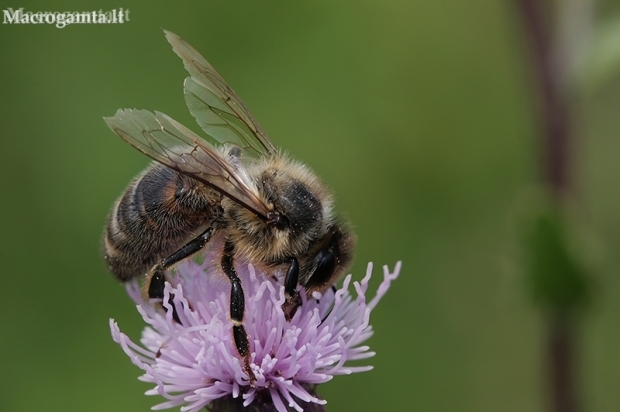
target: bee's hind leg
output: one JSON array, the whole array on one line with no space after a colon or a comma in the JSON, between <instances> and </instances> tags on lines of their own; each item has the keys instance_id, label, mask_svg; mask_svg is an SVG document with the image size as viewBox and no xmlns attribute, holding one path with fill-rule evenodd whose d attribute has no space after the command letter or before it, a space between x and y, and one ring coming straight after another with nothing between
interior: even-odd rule
<instances>
[{"instance_id":1,"label":"bee's hind leg","mask_svg":"<svg viewBox=\"0 0 620 412\"><path fill-rule=\"evenodd\" d=\"M236 348L244 363L244 369L248 376L250 385L254 386L256 378L250 366L250 348L248 335L243 325L245 306L245 301L244 292L239 278L233 264L233 257L234 245L228 240L224 247L224 251L221 262L222 269L231 283L230 308L230 315L233 325L233 336Z\"/></svg>"},{"instance_id":2,"label":"bee's hind leg","mask_svg":"<svg viewBox=\"0 0 620 412\"><path fill-rule=\"evenodd\" d=\"M165 275L165 271L178 262L193 255L205 247L212 236L214 231L213 227L210 227L198 236L187 243L175 252L154 266L148 274L148 278L145 285L148 298L153 299L159 299L163 301L164 297L164 289L166 280ZM172 314L173 318L176 322L181 323L176 309L172 300L173 296L170 296L169 302L172 308Z\"/></svg>"}]
</instances>

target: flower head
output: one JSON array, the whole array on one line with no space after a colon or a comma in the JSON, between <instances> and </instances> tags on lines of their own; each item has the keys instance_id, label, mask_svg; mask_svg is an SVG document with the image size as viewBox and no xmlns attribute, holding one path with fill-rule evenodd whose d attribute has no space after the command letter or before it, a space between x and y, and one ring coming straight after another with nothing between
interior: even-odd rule
<instances>
[{"instance_id":1,"label":"flower head","mask_svg":"<svg viewBox=\"0 0 620 412\"><path fill-rule=\"evenodd\" d=\"M316 292L310 299L301 291L302 304L289 322L281 308L285 300L284 289L278 281L256 272L252 266L242 263L235 265L246 295L246 309L244 324L250 339L251 368L256 380L251 382L234 343L229 311L230 285L210 264L187 261L178 266L175 274L165 288L164 305L166 311L158 310L141 299L137 282L129 282L127 289L148 326L142 331L141 346L133 342L110 320L113 338L136 365L145 372L140 380L156 384L147 394L164 396L167 400L152 409L164 409L181 405L181 411L196 411L223 399L242 400L244 406L262 404L270 406L266 410L288 411L290 407L301 412L308 405L321 405L327 403L315 395L314 387L339 375L370 370L372 366L348 366L347 361L364 359L374 356L367 346L361 344L373 334L369 321L370 313L398 275L401 266L399 261L392 273L384 266L384 278L374 298L368 303L365 296L373 265L368 265L366 277L360 282L353 282L356 297L350 293L351 275L346 276L341 289L328 289L322 296ZM180 323L173 319L173 308L168 299L173 302Z\"/></svg>"}]
</instances>

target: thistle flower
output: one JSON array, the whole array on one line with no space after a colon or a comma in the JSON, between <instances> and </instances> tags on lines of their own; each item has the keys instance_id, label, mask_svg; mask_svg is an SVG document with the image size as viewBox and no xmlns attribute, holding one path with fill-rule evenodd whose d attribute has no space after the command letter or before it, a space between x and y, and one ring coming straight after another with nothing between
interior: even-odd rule
<instances>
[{"instance_id":1,"label":"thistle flower","mask_svg":"<svg viewBox=\"0 0 620 412\"><path fill-rule=\"evenodd\" d=\"M401 263L397 263L393 272L384 267L384 278L374 298L368 303L365 296L372 271L372 264L368 265L367 274L361 282L352 282L357 296L350 294L351 274L346 277L340 290L328 289L322 296L316 292L310 299L301 291L302 304L291 320L287 321L281 307L285 299L282 283L256 272L253 266L241 262L235 265L246 295L246 310L244 324L250 338L251 368L257 380L251 384L234 343L229 312L230 284L218 274L210 258L201 264L191 261L181 263L165 288L164 312L141 300L138 282L130 282L126 288L148 326L142 331L141 346L131 341L111 318L110 325L114 341L120 344L133 363L145 372L139 379L156 385L146 395L160 395L167 400L152 409L163 409L180 406L181 411L197 411L208 406L211 410L239 410L245 407L255 411L323 411L326 401L316 396L315 385L331 380L334 376L370 370L372 366L348 366L346 362L374 357L368 346L360 345L374 333L368 321L371 312L399 274ZM171 299L181 322L174 321Z\"/></svg>"}]
</instances>

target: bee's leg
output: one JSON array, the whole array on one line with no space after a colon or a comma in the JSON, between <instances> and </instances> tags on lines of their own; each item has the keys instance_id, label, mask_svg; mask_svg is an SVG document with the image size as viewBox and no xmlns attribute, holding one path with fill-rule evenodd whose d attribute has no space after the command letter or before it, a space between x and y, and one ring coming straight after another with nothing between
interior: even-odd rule
<instances>
[{"instance_id":1,"label":"bee's leg","mask_svg":"<svg viewBox=\"0 0 620 412\"><path fill-rule=\"evenodd\" d=\"M320 322L319 326L322 325L327 318L331 313L333 309L333 305L332 305L327 312ZM337 291L337 289L336 287L332 285L331 288L333 294L334 292L334 295ZM318 300L317 301L318 303Z\"/></svg>"},{"instance_id":2,"label":"bee's leg","mask_svg":"<svg viewBox=\"0 0 620 412\"><path fill-rule=\"evenodd\" d=\"M333 241L328 246L319 252L313 260L314 269L307 282L306 283L306 288L316 288L320 290L323 289L325 284L332 278L337 266L338 261L337 254L338 254L337 245Z\"/></svg>"},{"instance_id":3,"label":"bee's leg","mask_svg":"<svg viewBox=\"0 0 620 412\"><path fill-rule=\"evenodd\" d=\"M148 294L149 298L154 299L158 299L162 300L161 306L165 308L163 305L164 294L164 290L166 279L164 273L160 265L156 265L151 272L150 278L148 282ZM174 296L170 294L169 301L172 308L172 314L173 320L180 324L182 323L179 318L176 308L173 301Z\"/></svg>"},{"instance_id":4,"label":"bee's leg","mask_svg":"<svg viewBox=\"0 0 620 412\"><path fill-rule=\"evenodd\" d=\"M284 311L286 319L290 321L301 303L301 299L297 290L299 275L299 264L297 258L294 257L290 259L290 265L287 271L284 282L285 294L286 299L282 306L282 310Z\"/></svg>"},{"instance_id":5,"label":"bee's leg","mask_svg":"<svg viewBox=\"0 0 620 412\"><path fill-rule=\"evenodd\" d=\"M248 335L243 325L245 306L245 301L244 292L239 278L233 264L233 256L234 246L229 240L225 244L221 264L223 271L226 275L231 283L230 308L230 314L233 325L233 336L238 353L243 358L244 368L248 376L251 386L254 386L256 378L250 366L250 348Z\"/></svg>"},{"instance_id":6,"label":"bee's leg","mask_svg":"<svg viewBox=\"0 0 620 412\"><path fill-rule=\"evenodd\" d=\"M198 236L187 243L178 250L168 257L162 260L160 264L159 264L164 271L180 261L193 255L205 247L212 236L214 231L214 227L210 227Z\"/></svg>"},{"instance_id":7,"label":"bee's leg","mask_svg":"<svg viewBox=\"0 0 620 412\"><path fill-rule=\"evenodd\" d=\"M171 255L164 259L153 267L149 273L146 285L147 296L152 299L159 299L163 300L164 296L164 289L166 280L165 275L165 271L173 265L186 258L191 256L201 250L211 238L214 231L213 227L209 227L197 237L191 240ZM172 300L173 296L170 296L170 304L173 310L173 319L181 324L176 309Z\"/></svg>"}]
</instances>

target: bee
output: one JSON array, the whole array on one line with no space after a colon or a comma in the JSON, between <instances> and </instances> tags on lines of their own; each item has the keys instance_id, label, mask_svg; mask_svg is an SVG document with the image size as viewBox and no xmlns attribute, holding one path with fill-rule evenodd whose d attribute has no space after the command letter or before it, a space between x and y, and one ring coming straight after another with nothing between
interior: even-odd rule
<instances>
[{"instance_id":1,"label":"bee","mask_svg":"<svg viewBox=\"0 0 620 412\"><path fill-rule=\"evenodd\" d=\"M164 113L133 109L120 109L114 116L103 118L113 132L135 148L155 161L134 179L112 208L104 233L104 257L111 272L122 282L144 276L146 293L150 299L163 300L166 272L177 263L198 253L217 235L224 240L219 265L231 284L230 309L234 341L251 381L253 376L249 366L249 340L243 324L245 304L243 287L235 269L235 261L241 259L269 273L281 273L286 297L283 308L289 320L301 302L298 289L301 285L308 295L328 289L351 266L355 237L348 224L334 213L332 193L310 168L284 154L275 147L244 104L212 66L191 46L174 33L164 31L167 39L190 75L183 81L186 106L208 138L204 139Z\"/></svg>"}]
</instances>

